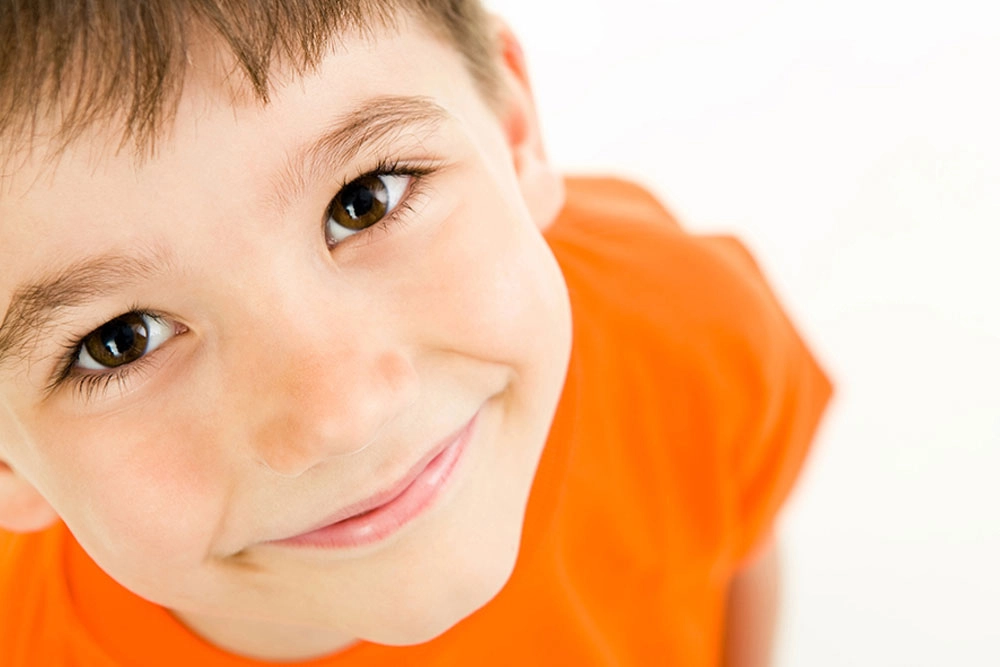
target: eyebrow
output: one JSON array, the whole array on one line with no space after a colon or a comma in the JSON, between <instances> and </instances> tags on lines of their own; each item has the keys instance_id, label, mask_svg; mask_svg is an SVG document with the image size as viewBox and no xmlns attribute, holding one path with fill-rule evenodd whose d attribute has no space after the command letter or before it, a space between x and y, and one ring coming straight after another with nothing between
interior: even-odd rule
<instances>
[{"instance_id":1,"label":"eyebrow","mask_svg":"<svg viewBox=\"0 0 1000 667\"><path fill-rule=\"evenodd\" d=\"M270 202L280 212L306 191L309 185L323 176L328 177L332 166L346 164L364 150L377 154L389 144L411 131L419 138L430 134L451 117L447 111L429 98L420 96L377 96L369 99L356 108L339 117L315 139L291 154L272 179Z\"/></svg>"},{"instance_id":2,"label":"eyebrow","mask_svg":"<svg viewBox=\"0 0 1000 667\"><path fill-rule=\"evenodd\" d=\"M0 369L14 358L25 359L46 331L56 323L60 311L81 306L120 290L124 284L146 279L164 270L171 260L169 251L163 247L146 247L129 254L107 253L76 262L56 270L37 281L16 288L4 318L0 325Z\"/></svg>"},{"instance_id":3,"label":"eyebrow","mask_svg":"<svg viewBox=\"0 0 1000 667\"><path fill-rule=\"evenodd\" d=\"M140 249L131 254L109 253L82 260L51 272L39 280L16 287L0 328L0 368L14 359L24 360L48 330L56 323L60 311L81 306L120 290L122 286L150 276L154 272L161 272L171 257L164 247ZM290 154L272 179L271 203L280 210L302 195L321 174L328 174L333 165L343 164L354 158L363 150L376 150L410 130L430 133L451 116L443 108L426 97L412 96L380 96L371 98L338 118L314 139Z\"/></svg>"}]
</instances>

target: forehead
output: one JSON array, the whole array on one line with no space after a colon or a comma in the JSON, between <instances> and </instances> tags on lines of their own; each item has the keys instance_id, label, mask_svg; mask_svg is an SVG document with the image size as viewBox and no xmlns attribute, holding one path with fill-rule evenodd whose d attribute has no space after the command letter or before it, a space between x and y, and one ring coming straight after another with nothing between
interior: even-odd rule
<instances>
[{"instance_id":1,"label":"forehead","mask_svg":"<svg viewBox=\"0 0 1000 667\"><path fill-rule=\"evenodd\" d=\"M169 118L180 91L191 75L220 66L226 83L236 95L265 102L270 96L275 75L309 72L327 51L349 38L362 35L378 39L388 31L416 20L433 27L440 24L432 17L442 9L435 3L420 6L405 0L292 0L266 0L250 3L174 0L136 3L60 3L40 9L32 3L16 3L4 10L3 33L8 41L0 54L0 109L0 142L36 134L40 119L51 121L60 144L97 125L118 124L116 141L147 148L164 118Z\"/></svg>"},{"instance_id":2,"label":"forehead","mask_svg":"<svg viewBox=\"0 0 1000 667\"><path fill-rule=\"evenodd\" d=\"M476 87L453 47L423 28L421 21L400 19L394 27L383 27L378 37L344 35L313 70L301 76L288 68L275 67L271 82L272 89L266 104L256 97L245 77L235 75L232 59L214 44L195 45L174 116L160 128L151 154L122 141L120 117L89 126L84 133L64 145L56 136L58 125L41 123L33 129L33 141L12 146L0 168L0 204L3 213L30 203L38 195L73 179L76 185L74 194L82 195L85 183L113 173L131 183L185 166L190 169L192 159L200 163L207 152L226 153L226 147L255 145L260 151L290 146L314 133L317 121L336 119L375 97L398 96L434 97L437 104L449 108L453 99ZM0 219L0 232L10 231L6 216ZM127 188L118 188L114 195L124 195Z\"/></svg>"},{"instance_id":3,"label":"forehead","mask_svg":"<svg viewBox=\"0 0 1000 667\"><path fill-rule=\"evenodd\" d=\"M121 48L137 50L114 52L114 45L96 48L92 56L70 50L71 60L60 66L55 60L36 64L35 69L62 71L58 84L32 83L20 103L0 104L9 108L0 117L0 194L8 178L28 161L46 163L61 162L67 152L79 153L83 146L99 159L109 154L126 153L139 165L171 141L176 115L200 103L241 111L262 109L280 97L287 88L312 78L331 54L360 56L351 63L352 68L365 67L365 56L379 57L380 48L406 32L438 37L413 46L407 57L423 58L432 49L437 56L443 45L457 52L457 46L432 25L430 15L390 2L367 2L356 0L345 3L343 10L318 13L331 16L314 20L331 25L301 25L302 34L277 32L270 41L256 34L252 24L243 29L233 26L223 29L224 38L203 21L186 21L181 36L164 34L164 40L179 39L179 43L159 45L171 52L169 61L141 51L140 38L129 39ZM122 58L131 63L116 79L107 73ZM17 84L16 72L6 72L5 82ZM368 63L375 70L382 63Z\"/></svg>"}]
</instances>

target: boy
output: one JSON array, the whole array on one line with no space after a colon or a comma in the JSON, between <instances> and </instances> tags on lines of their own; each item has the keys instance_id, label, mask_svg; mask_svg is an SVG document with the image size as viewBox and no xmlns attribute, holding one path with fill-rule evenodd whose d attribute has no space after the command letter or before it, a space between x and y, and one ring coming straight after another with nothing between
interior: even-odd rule
<instances>
[{"instance_id":1,"label":"boy","mask_svg":"<svg viewBox=\"0 0 1000 667\"><path fill-rule=\"evenodd\" d=\"M689 237L644 191L616 181L564 181L545 160L520 51L509 31L471 2L107 2L4 5L0 20L3 172L0 194L0 397L0 663L7 665L235 665L308 661L314 665L603 664L762 664L766 659L776 572L769 526L797 471L830 391L827 381L778 308L748 256L730 239Z\"/></svg>"}]
</instances>

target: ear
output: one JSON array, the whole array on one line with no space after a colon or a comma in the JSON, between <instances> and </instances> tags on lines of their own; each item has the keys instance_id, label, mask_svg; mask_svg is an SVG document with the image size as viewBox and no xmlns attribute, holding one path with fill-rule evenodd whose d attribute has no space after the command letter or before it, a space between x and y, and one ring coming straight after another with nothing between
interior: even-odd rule
<instances>
[{"instance_id":1,"label":"ear","mask_svg":"<svg viewBox=\"0 0 1000 667\"><path fill-rule=\"evenodd\" d=\"M545 154L541 133L522 48L508 25L497 17L493 17L501 80L501 96L499 114L512 154L523 197L533 218L540 229L545 229L553 222L563 206L565 198L565 189L562 176L549 162Z\"/></svg>"},{"instance_id":2,"label":"ear","mask_svg":"<svg viewBox=\"0 0 1000 667\"><path fill-rule=\"evenodd\" d=\"M53 524L58 518L57 514L31 483L22 477L5 462L0 459L0 528L13 532L21 533L41 530Z\"/></svg>"}]
</instances>

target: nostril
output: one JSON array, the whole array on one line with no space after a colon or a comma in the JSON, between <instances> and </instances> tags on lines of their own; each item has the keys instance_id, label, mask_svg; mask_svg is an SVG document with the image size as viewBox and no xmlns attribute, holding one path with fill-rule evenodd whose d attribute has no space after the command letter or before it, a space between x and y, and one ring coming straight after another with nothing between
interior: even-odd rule
<instances>
[{"instance_id":1,"label":"nostril","mask_svg":"<svg viewBox=\"0 0 1000 667\"><path fill-rule=\"evenodd\" d=\"M319 442L307 443L302 440L303 434L294 442L273 441L257 460L270 472L281 477L290 478L297 478L313 467L329 459L346 457L361 453L377 441L392 417L380 425L369 438L353 449L338 446L330 443L337 437L334 433L312 435L313 440Z\"/></svg>"},{"instance_id":2,"label":"nostril","mask_svg":"<svg viewBox=\"0 0 1000 667\"><path fill-rule=\"evenodd\" d=\"M257 458L257 460L268 472L279 477L291 479L299 477L306 469L290 469L280 465L273 465L264 457Z\"/></svg>"}]
</instances>

